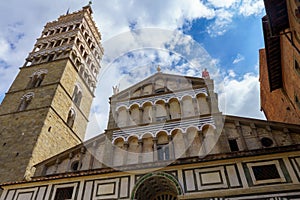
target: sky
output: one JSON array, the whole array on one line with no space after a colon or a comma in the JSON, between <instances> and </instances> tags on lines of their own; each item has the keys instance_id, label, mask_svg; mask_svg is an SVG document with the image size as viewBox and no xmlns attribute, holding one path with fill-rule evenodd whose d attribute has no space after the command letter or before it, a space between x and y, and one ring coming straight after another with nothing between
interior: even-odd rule
<instances>
[{"instance_id":1,"label":"sky","mask_svg":"<svg viewBox=\"0 0 300 200\"><path fill-rule=\"evenodd\" d=\"M122 90L139 81L156 73L156 68L159 64L163 73L167 73L200 77L202 69L207 68L215 82L215 90L218 94L220 110L225 114L254 118L265 119L260 109L258 70L259 66L258 53L259 49L264 48L261 19L265 14L263 0L133 0L92 0L93 17L102 36L102 43L105 53L101 63L102 67L98 78L98 82L87 132L86 139L90 138L103 132L106 127L109 109L109 98L112 94L112 87L117 86ZM0 102L3 98L20 69L24 63L36 40L40 36L44 26L47 22L56 20L60 16L68 11L73 12L87 5L89 1L75 0L29 0L25 1L11 0L9 1L0 1Z\"/></svg>"}]
</instances>

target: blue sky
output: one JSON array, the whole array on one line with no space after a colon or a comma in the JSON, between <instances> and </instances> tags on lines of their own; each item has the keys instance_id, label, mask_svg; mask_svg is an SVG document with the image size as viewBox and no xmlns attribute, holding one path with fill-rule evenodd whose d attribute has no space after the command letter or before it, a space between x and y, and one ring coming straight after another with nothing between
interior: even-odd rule
<instances>
[{"instance_id":1,"label":"blue sky","mask_svg":"<svg viewBox=\"0 0 300 200\"><path fill-rule=\"evenodd\" d=\"M220 108L226 114L257 118L264 118L260 110L258 72L258 50L264 47L261 25L261 18L265 15L263 0L167 0L163 1L155 0L94 0L92 5L94 19L102 35L102 42L105 49L105 53L99 78L88 131L87 138L102 132L106 126L108 110L108 97L112 95L112 86L117 85L124 89L134 83L153 74L157 65L161 65L162 72L193 76L199 76L204 68L208 68L212 76L215 80L216 90L219 94ZM80 9L89 1L75 0L47 0L43 1L35 0L22 1L12 0L0 2L0 75L1 79L0 92L0 102L4 96L17 73L19 68L23 65L28 54L33 48L35 41L40 35L44 25L49 21L56 20L60 15L65 14L68 9L72 12Z\"/></svg>"}]
</instances>

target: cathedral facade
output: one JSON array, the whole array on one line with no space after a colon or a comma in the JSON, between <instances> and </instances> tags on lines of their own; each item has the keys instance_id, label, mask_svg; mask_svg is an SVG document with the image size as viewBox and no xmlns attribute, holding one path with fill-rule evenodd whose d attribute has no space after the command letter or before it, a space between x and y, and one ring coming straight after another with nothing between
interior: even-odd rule
<instances>
[{"instance_id":1,"label":"cathedral facade","mask_svg":"<svg viewBox=\"0 0 300 200\"><path fill-rule=\"evenodd\" d=\"M231 199L300 199L300 125L223 115L218 109L218 95L214 91L214 81L209 77L209 73L205 70L201 78L168 74L161 72L159 68L156 73L140 82L122 91L115 88L114 94L110 99L110 111L108 124L105 132L87 141L82 142L98 73L100 69L100 62L103 52L100 42L101 37L91 17L92 12L90 6L86 6L80 11L62 16L56 21L47 24L42 34L1 105L0 121L14 121L1 126L6 144L1 147L10 149L1 149L1 158L10 159L16 155L5 155L6 150L15 153L9 142L21 140L19 156L24 160L16 177L12 172L16 159L1 167L0 176L2 191L1 200L51 200L78 199L109 200L116 199L143 200L212 199L216 200ZM34 134L26 144L18 132L13 130L20 124L24 125L21 132ZM31 118L26 123L25 116L30 116L31 112L35 115L40 112L40 122ZM18 77L29 77L28 86L24 85ZM16 133L13 137L9 136L11 132Z\"/></svg>"}]
</instances>

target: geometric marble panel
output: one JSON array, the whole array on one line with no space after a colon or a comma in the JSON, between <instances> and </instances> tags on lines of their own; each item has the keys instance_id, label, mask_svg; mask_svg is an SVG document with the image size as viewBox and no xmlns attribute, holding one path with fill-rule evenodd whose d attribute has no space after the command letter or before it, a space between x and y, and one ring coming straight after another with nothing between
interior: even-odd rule
<instances>
[{"instance_id":1,"label":"geometric marble panel","mask_svg":"<svg viewBox=\"0 0 300 200\"><path fill-rule=\"evenodd\" d=\"M119 183L120 179L118 178L112 178L114 179L110 179L98 180L94 182L94 193L93 198L94 200L103 199L114 199L118 198Z\"/></svg>"},{"instance_id":2,"label":"geometric marble panel","mask_svg":"<svg viewBox=\"0 0 300 200\"><path fill-rule=\"evenodd\" d=\"M281 168L280 164L278 160L271 160L269 161L256 162L250 163L246 163L247 168L248 168L253 185L267 184L272 183L281 183L286 182L286 179Z\"/></svg>"},{"instance_id":3,"label":"geometric marble panel","mask_svg":"<svg viewBox=\"0 0 300 200\"><path fill-rule=\"evenodd\" d=\"M292 164L294 170L298 179L299 182L300 180L300 157L293 157L295 158L290 158L290 160Z\"/></svg>"},{"instance_id":4,"label":"geometric marble panel","mask_svg":"<svg viewBox=\"0 0 300 200\"><path fill-rule=\"evenodd\" d=\"M207 168L199 169L195 169L196 177L198 188L198 190L206 190L215 189L228 188L227 179L226 181L225 171L223 166L220 166L216 167Z\"/></svg>"},{"instance_id":5,"label":"geometric marble panel","mask_svg":"<svg viewBox=\"0 0 300 200\"><path fill-rule=\"evenodd\" d=\"M186 192L188 192L195 191L196 189L195 183L194 170L192 169L190 170L184 170L183 173L184 171L184 176L185 188Z\"/></svg>"},{"instance_id":6,"label":"geometric marble panel","mask_svg":"<svg viewBox=\"0 0 300 200\"><path fill-rule=\"evenodd\" d=\"M230 187L237 187L242 186L240 182L239 176L237 170L236 166L234 165L229 165L225 167L226 169L227 175L229 182Z\"/></svg>"},{"instance_id":7,"label":"geometric marble panel","mask_svg":"<svg viewBox=\"0 0 300 200\"><path fill-rule=\"evenodd\" d=\"M17 200L28 200L35 199L37 193L38 187L34 188L21 189L17 190L16 194L14 199Z\"/></svg>"},{"instance_id":8,"label":"geometric marble panel","mask_svg":"<svg viewBox=\"0 0 300 200\"><path fill-rule=\"evenodd\" d=\"M129 190L130 182L130 178L128 177L122 177L120 181L120 192L119 197L122 198L128 198L129 196L130 191Z\"/></svg>"}]
</instances>

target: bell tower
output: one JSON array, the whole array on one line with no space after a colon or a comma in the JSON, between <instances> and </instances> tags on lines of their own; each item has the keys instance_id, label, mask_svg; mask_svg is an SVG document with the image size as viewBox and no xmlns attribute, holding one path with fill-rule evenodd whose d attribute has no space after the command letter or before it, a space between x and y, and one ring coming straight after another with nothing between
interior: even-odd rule
<instances>
[{"instance_id":1,"label":"bell tower","mask_svg":"<svg viewBox=\"0 0 300 200\"><path fill-rule=\"evenodd\" d=\"M41 35L37 40L32 52L30 52L23 67L21 67L19 73L6 94L0 107L0 182L16 181L30 178L34 171L34 165L71 147L82 142L84 138L92 101L100 68L100 63L103 53L103 49L100 42L101 36L92 18L92 10L89 4L76 12L60 16L56 21L47 23Z\"/></svg>"}]
</instances>

